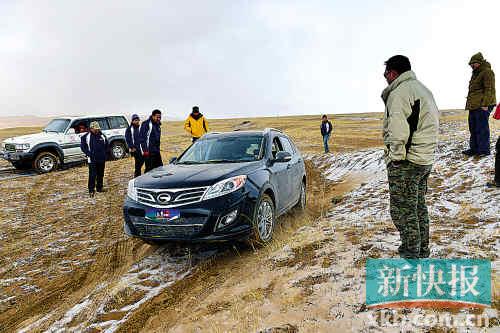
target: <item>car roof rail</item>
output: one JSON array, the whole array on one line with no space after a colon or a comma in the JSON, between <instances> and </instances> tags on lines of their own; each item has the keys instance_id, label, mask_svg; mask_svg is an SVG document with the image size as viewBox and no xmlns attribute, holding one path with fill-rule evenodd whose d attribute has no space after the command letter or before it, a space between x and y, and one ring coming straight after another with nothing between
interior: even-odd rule
<instances>
[{"instance_id":1,"label":"car roof rail","mask_svg":"<svg viewBox=\"0 0 500 333\"><path fill-rule=\"evenodd\" d=\"M275 128L273 128L269 127L271 128L266 128L265 127L264 132L268 133L266 132L275 131L280 133L284 133L280 130Z\"/></svg>"}]
</instances>

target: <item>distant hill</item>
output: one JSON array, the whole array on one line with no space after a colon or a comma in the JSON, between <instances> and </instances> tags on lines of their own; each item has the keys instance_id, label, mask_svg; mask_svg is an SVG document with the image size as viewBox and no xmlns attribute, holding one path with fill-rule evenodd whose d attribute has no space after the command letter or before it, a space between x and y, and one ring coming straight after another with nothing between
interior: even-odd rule
<instances>
[{"instance_id":1,"label":"distant hill","mask_svg":"<svg viewBox=\"0 0 500 333\"><path fill-rule=\"evenodd\" d=\"M0 116L0 129L20 127L39 127L44 126L52 119L56 118L61 116L48 116L44 117L34 116ZM166 117L166 121L177 121L182 119L176 118ZM141 119L147 119L148 116L144 115L140 115Z\"/></svg>"},{"instance_id":2,"label":"distant hill","mask_svg":"<svg viewBox=\"0 0 500 333\"><path fill-rule=\"evenodd\" d=\"M50 120L55 117L48 117L26 116L0 116L0 129L18 127L32 127L43 126L47 124Z\"/></svg>"}]
</instances>

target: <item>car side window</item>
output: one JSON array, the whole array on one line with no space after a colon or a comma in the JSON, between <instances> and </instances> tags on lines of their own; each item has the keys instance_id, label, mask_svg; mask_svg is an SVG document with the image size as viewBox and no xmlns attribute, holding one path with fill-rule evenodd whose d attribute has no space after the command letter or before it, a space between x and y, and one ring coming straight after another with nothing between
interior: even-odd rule
<instances>
[{"instance_id":1,"label":"car side window","mask_svg":"<svg viewBox=\"0 0 500 333\"><path fill-rule=\"evenodd\" d=\"M98 122L100 126L102 131L111 129L110 128L108 122L105 118L100 118L96 119L91 119L89 123L93 121L97 121Z\"/></svg>"},{"instance_id":2,"label":"car side window","mask_svg":"<svg viewBox=\"0 0 500 333\"><path fill-rule=\"evenodd\" d=\"M282 151L283 151L283 148L282 143L281 143L279 138L277 137L276 136L273 140L272 149L272 154L273 158L277 158L276 157L277 152Z\"/></svg>"},{"instance_id":3,"label":"car side window","mask_svg":"<svg viewBox=\"0 0 500 333\"><path fill-rule=\"evenodd\" d=\"M112 116L114 117L109 117L108 120L111 129L118 129L127 128L128 126L128 125L125 118L120 116Z\"/></svg>"},{"instance_id":4,"label":"car side window","mask_svg":"<svg viewBox=\"0 0 500 333\"><path fill-rule=\"evenodd\" d=\"M280 141L282 142L284 151L285 151L293 155L295 154L295 151L291 143L288 138L284 137L280 137Z\"/></svg>"},{"instance_id":5,"label":"car side window","mask_svg":"<svg viewBox=\"0 0 500 333\"><path fill-rule=\"evenodd\" d=\"M84 120L75 120L70 127L74 129L76 134L82 134L88 132L88 128L89 124L88 120Z\"/></svg>"}]
</instances>

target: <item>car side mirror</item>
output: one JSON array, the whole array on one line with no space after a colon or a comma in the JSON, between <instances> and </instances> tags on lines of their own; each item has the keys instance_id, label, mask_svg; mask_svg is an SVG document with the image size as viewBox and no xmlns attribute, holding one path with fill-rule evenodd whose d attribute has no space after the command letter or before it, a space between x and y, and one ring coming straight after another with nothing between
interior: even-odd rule
<instances>
[{"instance_id":1,"label":"car side mirror","mask_svg":"<svg viewBox=\"0 0 500 333\"><path fill-rule=\"evenodd\" d=\"M177 162L177 157L173 157L169 160L169 164L175 164L176 160Z\"/></svg>"},{"instance_id":2,"label":"car side mirror","mask_svg":"<svg viewBox=\"0 0 500 333\"><path fill-rule=\"evenodd\" d=\"M66 132L66 134L70 135L75 134L76 134L75 129L73 128L69 128Z\"/></svg>"},{"instance_id":3,"label":"car side mirror","mask_svg":"<svg viewBox=\"0 0 500 333\"><path fill-rule=\"evenodd\" d=\"M275 160L274 158L274 162L278 163L282 163L291 161L292 157L292 156L289 152L283 151L279 151L277 154Z\"/></svg>"}]
</instances>

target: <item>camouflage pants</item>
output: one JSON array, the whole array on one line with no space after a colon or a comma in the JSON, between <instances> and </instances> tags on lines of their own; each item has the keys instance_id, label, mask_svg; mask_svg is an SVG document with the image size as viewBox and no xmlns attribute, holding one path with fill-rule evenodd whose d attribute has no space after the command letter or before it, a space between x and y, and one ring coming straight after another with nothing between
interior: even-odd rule
<instances>
[{"instance_id":1,"label":"camouflage pants","mask_svg":"<svg viewBox=\"0 0 500 333\"><path fill-rule=\"evenodd\" d=\"M399 253L402 258L425 258L429 256L429 220L427 207L425 201L425 195L427 191L427 180L431 171L432 165L424 166L419 165L406 161L396 166L392 162L387 166L390 195L390 211L393 222L400 233L401 245L399 248Z\"/></svg>"}]
</instances>

